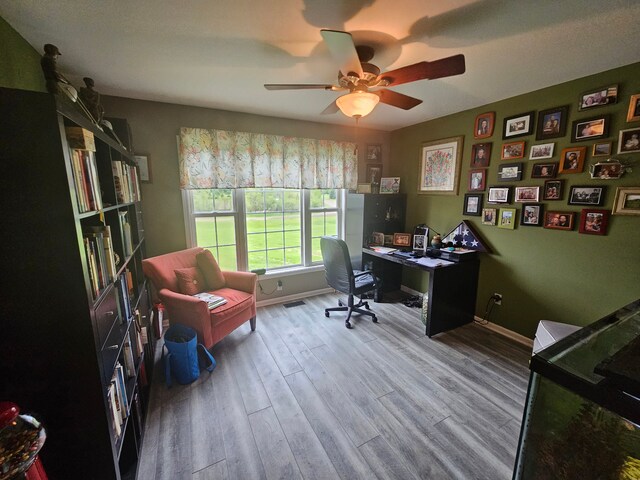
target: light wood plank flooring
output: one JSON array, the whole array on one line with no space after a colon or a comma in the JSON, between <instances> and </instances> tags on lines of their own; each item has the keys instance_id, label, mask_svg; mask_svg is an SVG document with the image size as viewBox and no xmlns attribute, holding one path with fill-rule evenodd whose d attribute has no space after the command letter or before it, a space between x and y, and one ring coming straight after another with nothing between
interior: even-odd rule
<instances>
[{"instance_id":1,"label":"light wood plank flooring","mask_svg":"<svg viewBox=\"0 0 640 480\"><path fill-rule=\"evenodd\" d=\"M380 322L374 325L368 317L353 317L353 330L344 328L344 313L336 312L326 319L323 308L336 305L338 295L324 295L304 299L305 305L287 308L279 304L258 309L257 332L251 333L247 323L211 349L218 364L212 375L205 371L192 385L165 388L163 374L156 369L137 480L292 479L511 479L527 384L529 352L523 347L474 324L428 339L419 318L419 310L396 303L370 303Z\"/></svg>"}]
</instances>

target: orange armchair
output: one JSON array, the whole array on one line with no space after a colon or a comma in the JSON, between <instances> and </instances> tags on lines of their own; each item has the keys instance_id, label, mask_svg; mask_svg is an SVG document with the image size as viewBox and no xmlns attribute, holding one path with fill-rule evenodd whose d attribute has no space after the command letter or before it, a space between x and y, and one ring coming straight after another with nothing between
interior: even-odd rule
<instances>
[{"instance_id":1,"label":"orange armchair","mask_svg":"<svg viewBox=\"0 0 640 480\"><path fill-rule=\"evenodd\" d=\"M189 326L197 332L198 342L210 348L249 319L252 332L256 327L256 291L257 275L249 272L221 271L210 252L200 247L189 249L144 259L142 263L145 276L150 279L167 311L170 322L178 323ZM226 298L227 303L210 310L205 302L192 295L204 291Z\"/></svg>"}]
</instances>

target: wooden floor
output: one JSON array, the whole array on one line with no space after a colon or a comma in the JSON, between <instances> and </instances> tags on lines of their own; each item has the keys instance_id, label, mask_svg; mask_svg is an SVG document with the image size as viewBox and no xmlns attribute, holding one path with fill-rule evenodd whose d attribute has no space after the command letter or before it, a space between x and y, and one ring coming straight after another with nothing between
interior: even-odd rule
<instances>
[{"instance_id":1,"label":"wooden floor","mask_svg":"<svg viewBox=\"0 0 640 480\"><path fill-rule=\"evenodd\" d=\"M344 327L345 314L338 312L326 319L323 308L336 305L338 295L324 295L304 299L305 305L287 308L279 304L258 309L257 332L251 333L247 323L211 349L218 364L212 375L205 371L192 385L165 388L162 373L155 372L138 480L285 479L511 479L527 384L529 352L523 347L474 323L429 339L419 318L419 310L396 303L370 304L380 320L376 325L367 317L354 316L352 331Z\"/></svg>"}]
</instances>

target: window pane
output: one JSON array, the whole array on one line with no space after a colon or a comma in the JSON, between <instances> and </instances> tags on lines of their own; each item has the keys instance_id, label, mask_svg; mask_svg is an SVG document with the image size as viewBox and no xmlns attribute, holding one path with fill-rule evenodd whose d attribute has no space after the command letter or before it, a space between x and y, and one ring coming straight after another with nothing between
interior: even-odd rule
<instances>
[{"instance_id":1,"label":"window pane","mask_svg":"<svg viewBox=\"0 0 640 480\"><path fill-rule=\"evenodd\" d=\"M262 191L258 190L248 189L245 192L245 207L247 212L260 212L264 211L264 200Z\"/></svg>"},{"instance_id":2,"label":"window pane","mask_svg":"<svg viewBox=\"0 0 640 480\"><path fill-rule=\"evenodd\" d=\"M292 230L294 231L288 231L284 232L285 244L286 247L291 247L300 246L301 244L301 233L298 229L298 231Z\"/></svg>"},{"instance_id":3,"label":"window pane","mask_svg":"<svg viewBox=\"0 0 640 480\"><path fill-rule=\"evenodd\" d=\"M295 191L289 190L285 190L284 195L284 207L285 211L300 211L300 191L296 190Z\"/></svg>"},{"instance_id":4,"label":"window pane","mask_svg":"<svg viewBox=\"0 0 640 480\"><path fill-rule=\"evenodd\" d=\"M218 248L218 253L216 256L216 252L212 252L216 258L221 269L233 271L237 270L236 246L224 246Z\"/></svg>"},{"instance_id":5,"label":"window pane","mask_svg":"<svg viewBox=\"0 0 640 480\"><path fill-rule=\"evenodd\" d=\"M267 213L266 216L266 231L282 231L284 227L282 214L278 213Z\"/></svg>"},{"instance_id":6,"label":"window pane","mask_svg":"<svg viewBox=\"0 0 640 480\"><path fill-rule=\"evenodd\" d=\"M286 248L285 251L285 261L286 265L290 266L295 265L302 265L302 259L301 248Z\"/></svg>"},{"instance_id":7,"label":"window pane","mask_svg":"<svg viewBox=\"0 0 640 480\"><path fill-rule=\"evenodd\" d=\"M195 218L196 234L196 240L197 246L208 247L217 245L216 237L215 232L215 218L210 217L208 218Z\"/></svg>"},{"instance_id":8,"label":"window pane","mask_svg":"<svg viewBox=\"0 0 640 480\"><path fill-rule=\"evenodd\" d=\"M283 232L275 232L266 234L267 240L267 248L269 249L278 248L282 248L284 245Z\"/></svg>"},{"instance_id":9,"label":"window pane","mask_svg":"<svg viewBox=\"0 0 640 480\"><path fill-rule=\"evenodd\" d=\"M324 203L324 207L327 208L336 208L337 204L338 193L337 189L325 189L327 190L323 190L324 195L323 197Z\"/></svg>"},{"instance_id":10,"label":"window pane","mask_svg":"<svg viewBox=\"0 0 640 480\"><path fill-rule=\"evenodd\" d=\"M301 217L299 213L284 214L284 230L295 230L300 232L302 227L301 221Z\"/></svg>"},{"instance_id":11,"label":"window pane","mask_svg":"<svg viewBox=\"0 0 640 480\"><path fill-rule=\"evenodd\" d=\"M264 197L265 210L272 212L277 212L282 211L283 207L283 190L270 190L265 190Z\"/></svg>"},{"instance_id":12,"label":"window pane","mask_svg":"<svg viewBox=\"0 0 640 480\"><path fill-rule=\"evenodd\" d=\"M316 213L312 213L311 216L312 222L312 226L311 233L313 237L317 237L325 235L325 216L324 212L318 212Z\"/></svg>"},{"instance_id":13,"label":"window pane","mask_svg":"<svg viewBox=\"0 0 640 480\"><path fill-rule=\"evenodd\" d=\"M313 238L312 241L312 260L313 262L322 261L322 256L320 248L320 238Z\"/></svg>"},{"instance_id":14,"label":"window pane","mask_svg":"<svg viewBox=\"0 0 640 480\"><path fill-rule=\"evenodd\" d=\"M266 241L264 233L256 233L252 234L247 234L247 248L250 252L258 250L264 250L266 247Z\"/></svg>"},{"instance_id":15,"label":"window pane","mask_svg":"<svg viewBox=\"0 0 640 480\"><path fill-rule=\"evenodd\" d=\"M337 212L325 212L325 224L324 235L337 236L338 232L338 216Z\"/></svg>"},{"instance_id":16,"label":"window pane","mask_svg":"<svg viewBox=\"0 0 640 480\"><path fill-rule=\"evenodd\" d=\"M322 192L321 190L313 189L315 190L310 190L310 204L311 208L321 208L323 207L323 203Z\"/></svg>"},{"instance_id":17,"label":"window pane","mask_svg":"<svg viewBox=\"0 0 640 480\"><path fill-rule=\"evenodd\" d=\"M247 233L264 232L265 230L265 219L264 214L260 213L260 214L246 214Z\"/></svg>"},{"instance_id":18,"label":"window pane","mask_svg":"<svg viewBox=\"0 0 640 480\"><path fill-rule=\"evenodd\" d=\"M281 267L285 265L284 260L284 249L278 249L276 250L267 250L267 264L268 268L274 268Z\"/></svg>"},{"instance_id":19,"label":"window pane","mask_svg":"<svg viewBox=\"0 0 640 480\"><path fill-rule=\"evenodd\" d=\"M214 207L216 211L223 212L230 212L234 210L233 205L232 189L217 189L213 191Z\"/></svg>"},{"instance_id":20,"label":"window pane","mask_svg":"<svg viewBox=\"0 0 640 480\"><path fill-rule=\"evenodd\" d=\"M192 190L193 208L194 212L200 213L204 212L208 212L212 211L214 207L213 202L213 190Z\"/></svg>"},{"instance_id":21,"label":"window pane","mask_svg":"<svg viewBox=\"0 0 640 480\"><path fill-rule=\"evenodd\" d=\"M248 252L248 269L251 270L261 268L267 268L266 257L266 251L258 251L256 252Z\"/></svg>"},{"instance_id":22,"label":"window pane","mask_svg":"<svg viewBox=\"0 0 640 480\"><path fill-rule=\"evenodd\" d=\"M219 245L236 245L235 228L235 218L230 216L226 216L224 217L216 217L217 231L217 239Z\"/></svg>"}]
</instances>

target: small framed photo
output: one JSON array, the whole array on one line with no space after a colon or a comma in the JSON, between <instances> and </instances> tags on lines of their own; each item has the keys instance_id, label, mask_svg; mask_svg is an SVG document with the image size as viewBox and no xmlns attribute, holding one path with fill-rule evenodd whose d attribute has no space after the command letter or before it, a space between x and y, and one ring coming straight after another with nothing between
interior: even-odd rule
<instances>
[{"instance_id":1,"label":"small framed photo","mask_svg":"<svg viewBox=\"0 0 640 480\"><path fill-rule=\"evenodd\" d=\"M498 181L519 181L522 179L523 167L523 163L513 163L509 164L503 164L499 166L498 173Z\"/></svg>"},{"instance_id":2,"label":"small framed photo","mask_svg":"<svg viewBox=\"0 0 640 480\"><path fill-rule=\"evenodd\" d=\"M558 162L552 162L550 163L538 163L534 164L532 169L531 178L555 178L558 167Z\"/></svg>"},{"instance_id":3,"label":"small framed photo","mask_svg":"<svg viewBox=\"0 0 640 480\"><path fill-rule=\"evenodd\" d=\"M385 244L385 237L384 233L380 232L372 232L371 236L370 245L374 245L381 246Z\"/></svg>"},{"instance_id":4,"label":"small framed photo","mask_svg":"<svg viewBox=\"0 0 640 480\"><path fill-rule=\"evenodd\" d=\"M486 172L488 171L481 169L478 170L470 170L469 175L469 185L468 187L469 191L485 191Z\"/></svg>"},{"instance_id":5,"label":"small framed photo","mask_svg":"<svg viewBox=\"0 0 640 480\"><path fill-rule=\"evenodd\" d=\"M374 164L370 163L366 165L366 180L372 185L376 184L377 185L379 184L382 177L382 173L383 163L378 163Z\"/></svg>"},{"instance_id":6,"label":"small framed photo","mask_svg":"<svg viewBox=\"0 0 640 480\"><path fill-rule=\"evenodd\" d=\"M528 204L523 206L520 222L520 225L525 226L542 226L543 216L543 206L540 204Z\"/></svg>"},{"instance_id":7,"label":"small framed photo","mask_svg":"<svg viewBox=\"0 0 640 480\"><path fill-rule=\"evenodd\" d=\"M499 208L498 226L499 228L508 229L514 229L515 227L517 211L515 208Z\"/></svg>"},{"instance_id":8,"label":"small framed photo","mask_svg":"<svg viewBox=\"0 0 640 480\"><path fill-rule=\"evenodd\" d=\"M592 179L601 179L605 180L612 179L617 179L621 177L624 172L623 166L620 162L616 161L609 161L597 163L591 166L591 171L590 171Z\"/></svg>"},{"instance_id":9,"label":"small framed photo","mask_svg":"<svg viewBox=\"0 0 640 480\"><path fill-rule=\"evenodd\" d=\"M618 154L626 153L635 153L640 152L640 126L639 128L635 128L623 130L619 131Z\"/></svg>"},{"instance_id":10,"label":"small framed photo","mask_svg":"<svg viewBox=\"0 0 640 480\"><path fill-rule=\"evenodd\" d=\"M425 235L414 235L413 238L413 250L425 251Z\"/></svg>"},{"instance_id":11,"label":"small framed photo","mask_svg":"<svg viewBox=\"0 0 640 480\"><path fill-rule=\"evenodd\" d=\"M482 200L483 194L465 194L464 203L463 214L473 216L480 216L482 208Z\"/></svg>"},{"instance_id":12,"label":"small framed photo","mask_svg":"<svg viewBox=\"0 0 640 480\"><path fill-rule=\"evenodd\" d=\"M545 110L539 112L536 133L536 140L544 140L553 138L564 137L566 133L566 127L567 125L569 106L561 106Z\"/></svg>"},{"instance_id":13,"label":"small framed photo","mask_svg":"<svg viewBox=\"0 0 640 480\"><path fill-rule=\"evenodd\" d=\"M550 229L567 230L572 230L573 228L575 217L575 212L559 211L547 211L544 216L544 228Z\"/></svg>"},{"instance_id":14,"label":"small framed photo","mask_svg":"<svg viewBox=\"0 0 640 480\"><path fill-rule=\"evenodd\" d=\"M513 138L531 134L533 130L535 111L524 113L505 118L503 125L503 139Z\"/></svg>"},{"instance_id":15,"label":"small framed photo","mask_svg":"<svg viewBox=\"0 0 640 480\"><path fill-rule=\"evenodd\" d=\"M640 215L640 187L618 187L616 191L612 212L615 215Z\"/></svg>"},{"instance_id":16,"label":"small framed photo","mask_svg":"<svg viewBox=\"0 0 640 480\"><path fill-rule=\"evenodd\" d=\"M393 236L393 244L394 246L403 247L411 247L412 245L411 241L412 237L412 233L394 233Z\"/></svg>"},{"instance_id":17,"label":"small framed photo","mask_svg":"<svg viewBox=\"0 0 640 480\"><path fill-rule=\"evenodd\" d=\"M583 209L581 212L581 219L578 233L598 235L606 235L609 213L607 210L597 209Z\"/></svg>"},{"instance_id":18,"label":"small framed photo","mask_svg":"<svg viewBox=\"0 0 640 480\"><path fill-rule=\"evenodd\" d=\"M617 103L618 89L618 85L612 85L608 87L602 87L582 93L579 99L579 109L580 111L593 108Z\"/></svg>"},{"instance_id":19,"label":"small framed photo","mask_svg":"<svg viewBox=\"0 0 640 480\"><path fill-rule=\"evenodd\" d=\"M152 183L151 170L149 161L148 156L144 155L145 156L134 156L137 165L139 170L140 180L141 183Z\"/></svg>"},{"instance_id":20,"label":"small framed photo","mask_svg":"<svg viewBox=\"0 0 640 480\"><path fill-rule=\"evenodd\" d=\"M575 120L572 125L572 130L571 141L576 142L608 137L609 133L610 115L601 115L603 116L594 117L587 119Z\"/></svg>"},{"instance_id":21,"label":"small framed photo","mask_svg":"<svg viewBox=\"0 0 640 480\"><path fill-rule=\"evenodd\" d=\"M399 193L400 183L400 177L382 177L380 183L380 194L395 194Z\"/></svg>"},{"instance_id":22,"label":"small framed photo","mask_svg":"<svg viewBox=\"0 0 640 480\"><path fill-rule=\"evenodd\" d=\"M631 95L629 105L627 117L627 122L631 122L640 121L640 94Z\"/></svg>"},{"instance_id":23,"label":"small framed photo","mask_svg":"<svg viewBox=\"0 0 640 480\"><path fill-rule=\"evenodd\" d=\"M486 225L495 226L497 222L497 209L493 208L484 208L482 211L482 224Z\"/></svg>"},{"instance_id":24,"label":"small framed photo","mask_svg":"<svg viewBox=\"0 0 640 480\"><path fill-rule=\"evenodd\" d=\"M572 186L570 192L568 204L573 205L586 205L599 206L603 204L606 187L598 186Z\"/></svg>"},{"instance_id":25,"label":"small framed photo","mask_svg":"<svg viewBox=\"0 0 640 480\"><path fill-rule=\"evenodd\" d=\"M357 186L356 193L363 194L373 193L372 192L371 184L369 183L358 183Z\"/></svg>"},{"instance_id":26,"label":"small framed photo","mask_svg":"<svg viewBox=\"0 0 640 480\"><path fill-rule=\"evenodd\" d=\"M490 162L490 158L491 150L492 143L481 143L472 145L471 167L476 168L481 168L488 167Z\"/></svg>"},{"instance_id":27,"label":"small framed photo","mask_svg":"<svg viewBox=\"0 0 640 480\"><path fill-rule=\"evenodd\" d=\"M487 138L493 135L494 128L495 122L495 112L487 112L477 116L475 121L474 130L474 137L477 139Z\"/></svg>"},{"instance_id":28,"label":"small framed photo","mask_svg":"<svg viewBox=\"0 0 640 480\"><path fill-rule=\"evenodd\" d=\"M583 170L584 161L586 156L586 147L570 147L562 150L559 168L559 173L581 173Z\"/></svg>"},{"instance_id":29,"label":"small framed photo","mask_svg":"<svg viewBox=\"0 0 640 480\"><path fill-rule=\"evenodd\" d=\"M382 163L382 144L368 144L366 147L366 158L368 162L375 163Z\"/></svg>"},{"instance_id":30,"label":"small framed photo","mask_svg":"<svg viewBox=\"0 0 640 480\"><path fill-rule=\"evenodd\" d=\"M511 187L490 187L488 193L488 203L501 204L505 204L509 202L510 191Z\"/></svg>"},{"instance_id":31,"label":"small framed photo","mask_svg":"<svg viewBox=\"0 0 640 480\"><path fill-rule=\"evenodd\" d=\"M531 145L529 159L537 160L538 159L546 159L554 157L553 156L555 143L548 143L547 144Z\"/></svg>"},{"instance_id":32,"label":"small framed photo","mask_svg":"<svg viewBox=\"0 0 640 480\"><path fill-rule=\"evenodd\" d=\"M384 245L387 246L392 246L393 244L393 238L394 238L393 234L384 234Z\"/></svg>"},{"instance_id":33,"label":"small framed photo","mask_svg":"<svg viewBox=\"0 0 640 480\"><path fill-rule=\"evenodd\" d=\"M592 157L605 156L610 156L612 152L612 142L611 141L607 142L600 142L594 143L592 151Z\"/></svg>"},{"instance_id":34,"label":"small framed photo","mask_svg":"<svg viewBox=\"0 0 640 480\"><path fill-rule=\"evenodd\" d=\"M506 143L502 145L501 158L503 160L524 158L525 150L525 142L523 141L516 142Z\"/></svg>"},{"instance_id":35,"label":"small framed photo","mask_svg":"<svg viewBox=\"0 0 640 480\"><path fill-rule=\"evenodd\" d=\"M543 193L543 200L553 201L554 200L561 200L563 192L563 180L548 180L544 182Z\"/></svg>"},{"instance_id":36,"label":"small framed photo","mask_svg":"<svg viewBox=\"0 0 640 480\"><path fill-rule=\"evenodd\" d=\"M527 203L528 202L539 202L540 188L539 186L523 186L521 187L515 187L515 202Z\"/></svg>"}]
</instances>

